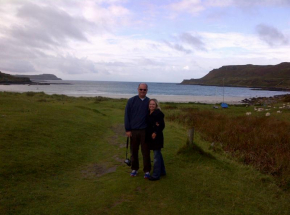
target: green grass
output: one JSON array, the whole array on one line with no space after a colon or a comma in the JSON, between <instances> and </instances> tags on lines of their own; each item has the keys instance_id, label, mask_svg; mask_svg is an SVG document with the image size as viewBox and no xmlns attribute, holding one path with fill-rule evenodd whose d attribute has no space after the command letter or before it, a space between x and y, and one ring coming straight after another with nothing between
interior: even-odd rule
<instances>
[{"instance_id":1,"label":"green grass","mask_svg":"<svg viewBox=\"0 0 290 215\"><path fill-rule=\"evenodd\" d=\"M95 98L78 98L56 95L49 96L42 93L27 93L21 94L0 92L0 214L50 214L71 214L185 214L289 214L289 192L284 190L277 186L272 176L262 174L250 166L243 165L233 160L223 152L216 152L210 149L210 142L206 142L198 132L195 136L195 143L201 150L185 145L187 138L186 127L175 121L170 121L167 117L180 110L190 109L199 110L211 110L213 106L198 104L161 104L166 117L166 127L164 131L165 141L165 147L163 154L168 175L155 182L144 180L142 172L135 178L129 177L130 169L124 164L126 139L123 128L123 117L126 100L116 100L99 97ZM228 111L233 115L243 115L246 107L233 107ZM221 109L217 112L226 111Z\"/></svg>"}]
</instances>

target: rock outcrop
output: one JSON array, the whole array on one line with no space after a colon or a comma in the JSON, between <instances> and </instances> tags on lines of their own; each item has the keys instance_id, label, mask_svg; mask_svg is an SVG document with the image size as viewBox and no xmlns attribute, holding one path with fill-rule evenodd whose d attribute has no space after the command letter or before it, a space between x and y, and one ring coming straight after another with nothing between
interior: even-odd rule
<instances>
[{"instance_id":1,"label":"rock outcrop","mask_svg":"<svg viewBox=\"0 0 290 215\"><path fill-rule=\"evenodd\" d=\"M265 66L253 65L240 65L224 66L218 69L214 69L205 76L203 78L197 79L183 80L181 84L194 85L220 86L243 87L259 88L263 89L272 90L290 90L290 63L285 62L277 65L269 65Z\"/></svg>"}]
</instances>

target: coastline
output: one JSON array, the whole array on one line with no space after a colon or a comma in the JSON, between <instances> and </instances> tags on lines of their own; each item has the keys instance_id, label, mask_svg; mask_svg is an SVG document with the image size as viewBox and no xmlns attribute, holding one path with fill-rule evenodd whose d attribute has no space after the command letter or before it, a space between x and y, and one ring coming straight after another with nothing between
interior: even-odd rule
<instances>
[{"instance_id":1,"label":"coastline","mask_svg":"<svg viewBox=\"0 0 290 215\"><path fill-rule=\"evenodd\" d=\"M167 83L167 85L160 85L152 83L152 87L154 90L148 92L147 96L150 98L155 98L161 102L188 103L219 104L223 102L233 105L236 104L245 104L254 99L270 97L283 94L289 94L284 92L275 93L267 92L266 93L235 88L226 89L228 93L224 95L215 88L198 87L198 88L183 88L178 87L174 84ZM0 85L0 91L7 92L23 93L28 92L43 92L49 95L57 94L75 97L98 97L98 96L116 99L128 99L136 95L137 93L132 94L133 90L128 90L128 84L130 88L135 87L135 83L120 83L88 82L57 81L53 82L48 81L47 84L41 85ZM196 95L187 95L188 91L193 91ZM181 94L179 95L171 95L173 94ZM115 90L111 90L112 87ZM256 93L249 93L254 92Z\"/></svg>"},{"instance_id":2,"label":"coastline","mask_svg":"<svg viewBox=\"0 0 290 215\"><path fill-rule=\"evenodd\" d=\"M271 96L253 97L231 96L227 96L223 98L223 96L201 96L179 95L167 95L147 94L147 97L156 99L160 102L184 103L192 103L213 104L217 104L226 103L230 105L247 104L259 104L268 103L266 104L272 103L277 100L290 102L290 94L275 95ZM72 93L58 94L59 95L64 95L72 97L92 97L90 98L98 97L102 97L116 99L128 99L138 94L125 94L103 93L92 93L76 94ZM37 93L38 92L42 92L44 91L20 91L13 89L8 90L4 90L0 88L0 92L22 93L31 92ZM53 93L43 92L48 95L57 94Z\"/></svg>"},{"instance_id":3,"label":"coastline","mask_svg":"<svg viewBox=\"0 0 290 215\"><path fill-rule=\"evenodd\" d=\"M215 104L223 102L223 98L222 96L198 96L178 95L156 95L152 94L152 95L148 94L147 97L156 99L160 102L165 102L184 103L193 102L198 103ZM100 96L109 98L120 99L128 99L136 95L134 94L102 94L86 95L88 94L82 95L76 95L72 94L68 96L70 96L81 97L79 96L88 97L93 97ZM242 100L246 98L242 97L226 97L225 96L224 101L225 102L229 104L243 104Z\"/></svg>"},{"instance_id":4,"label":"coastline","mask_svg":"<svg viewBox=\"0 0 290 215\"><path fill-rule=\"evenodd\" d=\"M243 104L242 100L246 99L243 97L225 97L224 100L222 96L200 96L178 95L160 95L148 94L147 97L152 98L154 98L161 102L187 103L190 102L198 103L213 104L217 104L223 102L223 101L229 104ZM104 97L116 99L128 99L136 95L137 94L111 94L107 93L87 94L74 94L68 93L66 94L62 94L65 95L75 97L95 97L99 96ZM6 90L0 89L0 92L24 93L26 92L20 91L9 89L11 90ZM52 95L52 93L47 93L45 94ZM32 91L36 93L38 91Z\"/></svg>"}]
</instances>

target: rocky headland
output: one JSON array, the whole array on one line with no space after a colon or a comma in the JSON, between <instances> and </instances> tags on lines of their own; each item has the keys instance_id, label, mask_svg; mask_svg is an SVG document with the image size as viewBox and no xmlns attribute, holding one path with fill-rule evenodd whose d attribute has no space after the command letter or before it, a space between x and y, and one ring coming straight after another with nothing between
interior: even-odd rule
<instances>
[{"instance_id":1,"label":"rocky headland","mask_svg":"<svg viewBox=\"0 0 290 215\"><path fill-rule=\"evenodd\" d=\"M205 76L199 79L195 79L183 80L180 84L189 85L195 85L216 86L239 87L246 87L266 90L281 91L290 91L290 62L285 62L277 65L268 65L264 66L247 64L249 65L237 65L223 66L218 69L214 69Z\"/></svg>"},{"instance_id":2,"label":"rocky headland","mask_svg":"<svg viewBox=\"0 0 290 215\"><path fill-rule=\"evenodd\" d=\"M3 85L19 84L38 85L49 85L49 83L44 83L40 81L53 80L63 80L59 78L52 74L33 75L13 75L2 73L0 70L0 84Z\"/></svg>"},{"instance_id":3,"label":"rocky headland","mask_svg":"<svg viewBox=\"0 0 290 215\"><path fill-rule=\"evenodd\" d=\"M15 75L15 77L24 78L28 78L33 81L38 81L53 80L61 80L63 79L59 78L56 76L52 74L41 74L39 75Z\"/></svg>"},{"instance_id":4,"label":"rocky headland","mask_svg":"<svg viewBox=\"0 0 290 215\"><path fill-rule=\"evenodd\" d=\"M31 84L33 83L29 78L23 77L24 78L16 77L8 74L2 73L0 70L0 84L6 84L4 85L15 84Z\"/></svg>"}]
</instances>

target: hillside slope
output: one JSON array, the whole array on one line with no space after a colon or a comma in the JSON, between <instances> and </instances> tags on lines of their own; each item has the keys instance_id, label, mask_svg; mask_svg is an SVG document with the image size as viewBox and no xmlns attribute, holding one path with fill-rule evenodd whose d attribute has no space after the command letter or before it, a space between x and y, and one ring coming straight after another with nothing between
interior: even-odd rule
<instances>
[{"instance_id":1,"label":"hillside slope","mask_svg":"<svg viewBox=\"0 0 290 215\"><path fill-rule=\"evenodd\" d=\"M32 83L30 79L26 77L16 77L8 74L2 73L0 70L0 84L30 84Z\"/></svg>"},{"instance_id":2,"label":"hillside slope","mask_svg":"<svg viewBox=\"0 0 290 215\"><path fill-rule=\"evenodd\" d=\"M44 80L63 80L61 79L56 76L52 74L41 74L39 75L15 75L15 77L22 77L31 78L29 79L39 81Z\"/></svg>"},{"instance_id":3,"label":"hillside slope","mask_svg":"<svg viewBox=\"0 0 290 215\"><path fill-rule=\"evenodd\" d=\"M194 85L208 85L219 86L244 87L249 87L269 89L278 90L290 90L290 63L286 62L276 65L258 66L260 65L238 65L224 66L218 69L214 69L201 79L197 79L183 80L181 84Z\"/></svg>"}]
</instances>

